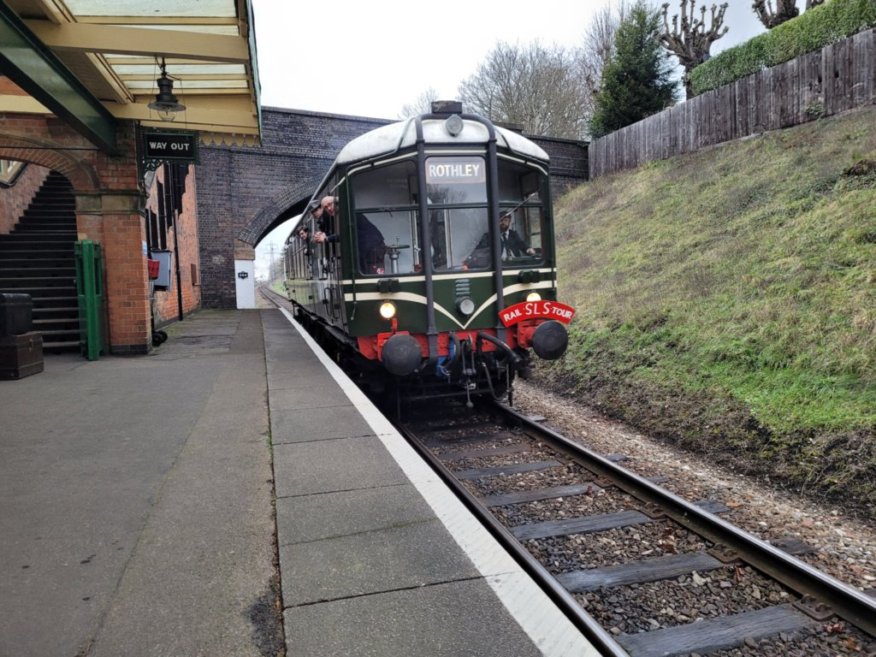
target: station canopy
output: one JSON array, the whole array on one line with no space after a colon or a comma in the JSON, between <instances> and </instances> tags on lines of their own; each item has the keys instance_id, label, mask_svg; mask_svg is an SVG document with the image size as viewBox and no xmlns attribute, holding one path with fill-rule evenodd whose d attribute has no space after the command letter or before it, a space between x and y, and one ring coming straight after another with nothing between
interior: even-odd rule
<instances>
[{"instance_id":1,"label":"station canopy","mask_svg":"<svg viewBox=\"0 0 876 657\"><path fill-rule=\"evenodd\" d=\"M201 142L257 143L260 136L259 91L255 37L252 24L251 0L6 0L0 3L0 42L3 51L0 85L0 112L51 113L83 126L82 133L104 148L113 120L135 120L148 127L201 131ZM170 123L148 106L156 99L162 62L173 85L172 92L186 109L174 113Z\"/></svg>"}]
</instances>

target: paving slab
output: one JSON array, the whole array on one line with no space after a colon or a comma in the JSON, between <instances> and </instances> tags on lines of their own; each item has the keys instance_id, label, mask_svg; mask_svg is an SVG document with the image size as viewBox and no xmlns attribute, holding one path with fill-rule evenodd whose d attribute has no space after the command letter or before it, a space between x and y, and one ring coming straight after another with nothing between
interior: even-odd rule
<instances>
[{"instance_id":1,"label":"paving slab","mask_svg":"<svg viewBox=\"0 0 876 657\"><path fill-rule=\"evenodd\" d=\"M335 492L290 498L278 498L276 502L278 533L278 542L280 546L296 543L304 543L347 535L362 533L395 526L406 525L433 519L434 512L410 483L371 489Z\"/></svg>"},{"instance_id":2,"label":"paving slab","mask_svg":"<svg viewBox=\"0 0 876 657\"><path fill-rule=\"evenodd\" d=\"M269 368L268 374L271 392L294 391L306 391L312 389L341 392L336 383L331 379L322 375L321 369L325 369L317 362L314 364L306 363L277 368ZM322 406L328 405L349 404L349 400L345 395L338 398L331 403L319 402ZM302 402L301 407L305 407Z\"/></svg>"},{"instance_id":3,"label":"paving slab","mask_svg":"<svg viewBox=\"0 0 876 657\"><path fill-rule=\"evenodd\" d=\"M330 412L331 407L350 404L349 399L344 393L333 381L323 379L311 379L309 385L300 385L300 381L287 383L282 387L272 387L269 392L269 404L272 411L307 409L319 416L323 416Z\"/></svg>"},{"instance_id":4,"label":"paving slab","mask_svg":"<svg viewBox=\"0 0 876 657\"><path fill-rule=\"evenodd\" d=\"M407 478L384 448L380 440L372 435L363 437L274 445L274 463L277 497L308 495L337 491L367 489L407 483Z\"/></svg>"},{"instance_id":5,"label":"paving slab","mask_svg":"<svg viewBox=\"0 0 876 657\"><path fill-rule=\"evenodd\" d=\"M479 577L480 573L458 547L443 525L435 518L385 529L327 539L309 543L296 543L280 547L280 561L283 574L283 598L285 606L295 606L392 590L418 587Z\"/></svg>"},{"instance_id":6,"label":"paving slab","mask_svg":"<svg viewBox=\"0 0 876 657\"><path fill-rule=\"evenodd\" d=\"M306 442L371 435L375 435L370 426L351 403L327 408L316 414L313 409L271 410L271 429L272 441L275 446L289 443Z\"/></svg>"},{"instance_id":7,"label":"paving slab","mask_svg":"<svg viewBox=\"0 0 876 657\"><path fill-rule=\"evenodd\" d=\"M427 654L431 657L533 657L544 654L534 646L518 625L502 606L496 604L495 594L483 580L470 580L425 587L419 589L395 591L287 609L285 614L287 654L297 657L408 657Z\"/></svg>"}]
</instances>

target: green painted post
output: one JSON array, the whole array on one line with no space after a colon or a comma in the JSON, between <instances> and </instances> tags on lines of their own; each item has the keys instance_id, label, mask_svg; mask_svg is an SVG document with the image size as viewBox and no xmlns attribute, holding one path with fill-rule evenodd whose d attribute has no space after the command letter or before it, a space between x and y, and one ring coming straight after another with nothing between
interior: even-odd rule
<instances>
[{"instance_id":1,"label":"green painted post","mask_svg":"<svg viewBox=\"0 0 876 657\"><path fill-rule=\"evenodd\" d=\"M77 292L80 322L80 352L89 360L97 360L104 347L103 340L102 312L104 295L100 245L89 240L83 240L75 244Z\"/></svg>"}]
</instances>

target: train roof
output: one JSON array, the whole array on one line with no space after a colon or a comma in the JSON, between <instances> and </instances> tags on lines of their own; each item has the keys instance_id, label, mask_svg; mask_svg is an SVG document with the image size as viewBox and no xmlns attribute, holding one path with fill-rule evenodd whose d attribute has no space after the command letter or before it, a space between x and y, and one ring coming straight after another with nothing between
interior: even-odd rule
<instances>
[{"instance_id":1,"label":"train roof","mask_svg":"<svg viewBox=\"0 0 876 657\"><path fill-rule=\"evenodd\" d=\"M335 162L338 166L393 153L401 149L414 146L416 142L416 123L414 118L387 125L368 132L352 140L341 150ZM487 143L489 136L487 127L481 122L469 119L463 120L463 130L456 135L451 135L445 127L446 118L428 119L422 121L425 142L430 145L434 144L449 145L458 144ZM533 142L518 133L498 126L494 126L497 145L522 156L548 162L550 157L545 151Z\"/></svg>"}]
</instances>

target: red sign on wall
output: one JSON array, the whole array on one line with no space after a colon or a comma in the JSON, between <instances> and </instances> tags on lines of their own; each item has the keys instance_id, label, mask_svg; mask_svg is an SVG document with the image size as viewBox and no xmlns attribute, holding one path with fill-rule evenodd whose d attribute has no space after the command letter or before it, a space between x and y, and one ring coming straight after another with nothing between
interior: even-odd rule
<instances>
[{"instance_id":1,"label":"red sign on wall","mask_svg":"<svg viewBox=\"0 0 876 657\"><path fill-rule=\"evenodd\" d=\"M570 306L555 301L544 300L517 303L500 311L500 318L504 326L508 327L528 319L553 319L566 324L570 323L575 313L575 309Z\"/></svg>"}]
</instances>

